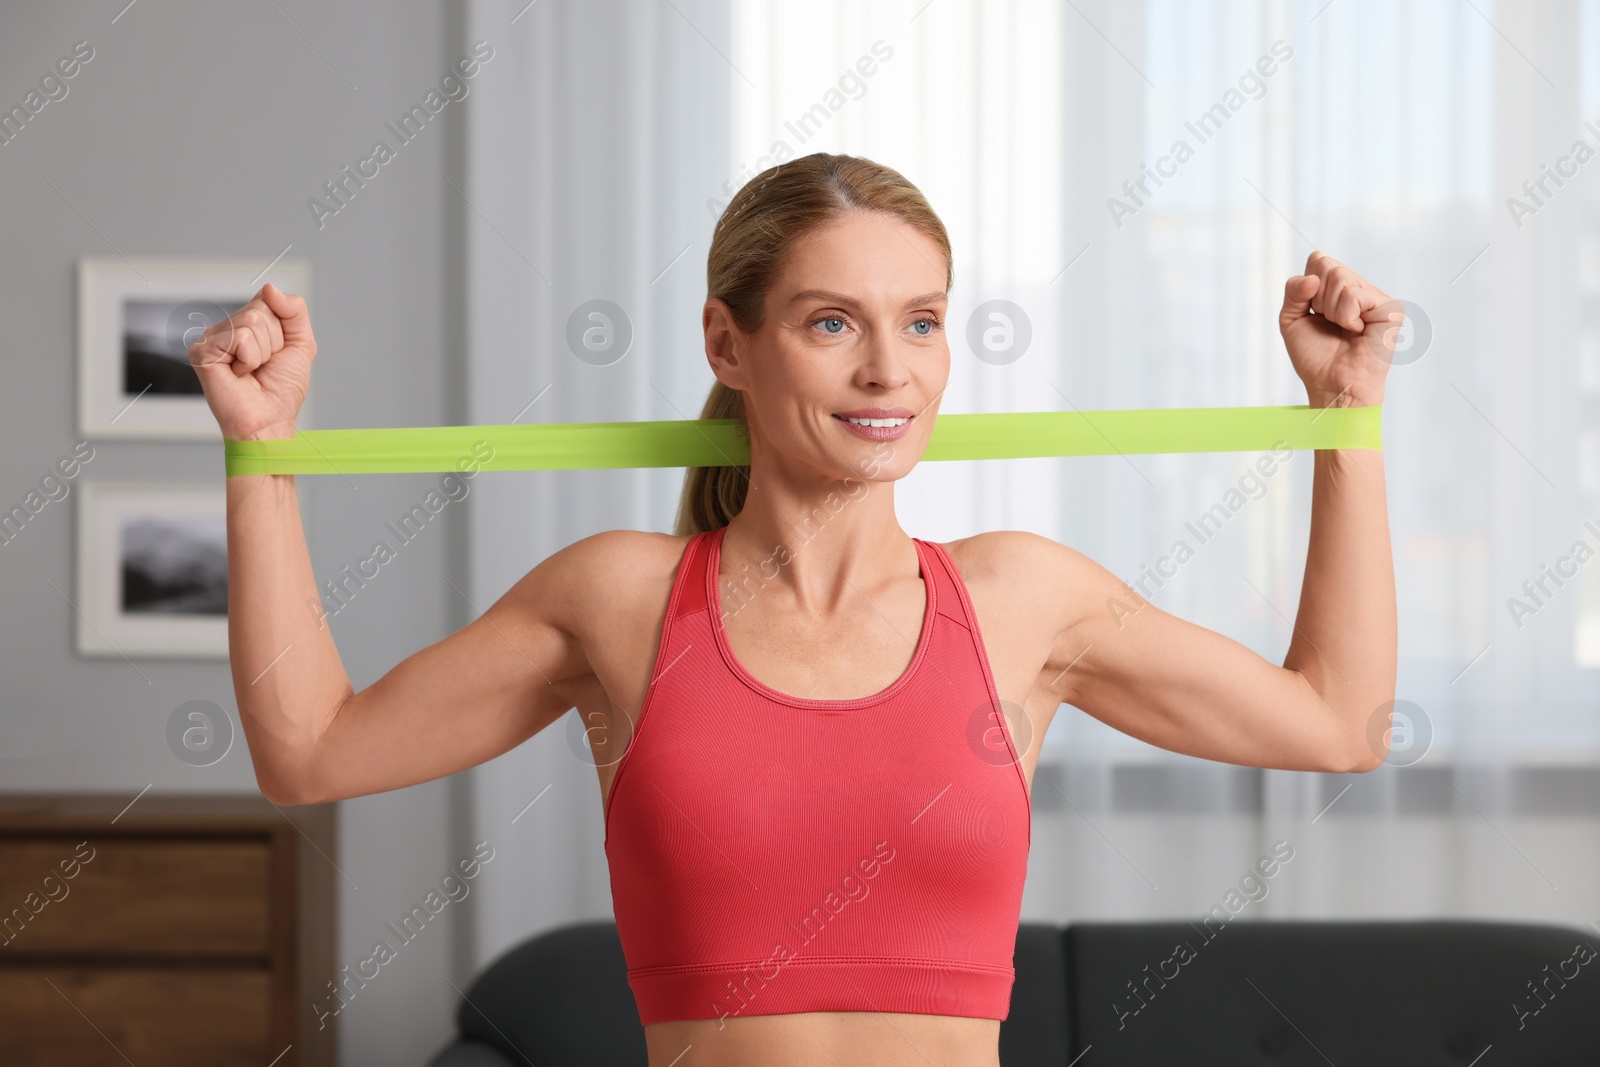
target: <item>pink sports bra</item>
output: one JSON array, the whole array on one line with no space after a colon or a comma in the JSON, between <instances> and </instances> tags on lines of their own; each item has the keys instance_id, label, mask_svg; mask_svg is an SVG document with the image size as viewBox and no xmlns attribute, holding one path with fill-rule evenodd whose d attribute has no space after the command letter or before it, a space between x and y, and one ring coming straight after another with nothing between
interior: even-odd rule
<instances>
[{"instance_id":1,"label":"pink sports bra","mask_svg":"<svg viewBox=\"0 0 1600 1067\"><path fill-rule=\"evenodd\" d=\"M926 611L911 664L895 682L874 696L841 700L804 699L775 691L746 672L731 653L716 581L724 527L691 537L676 574L650 686L607 798L605 844L616 921L641 1022L822 1011L877 1011L1006 1019L1014 976L1012 960L1031 840L1031 808L1022 768L1005 722L966 588L942 547L914 538L926 592Z\"/></svg>"}]
</instances>

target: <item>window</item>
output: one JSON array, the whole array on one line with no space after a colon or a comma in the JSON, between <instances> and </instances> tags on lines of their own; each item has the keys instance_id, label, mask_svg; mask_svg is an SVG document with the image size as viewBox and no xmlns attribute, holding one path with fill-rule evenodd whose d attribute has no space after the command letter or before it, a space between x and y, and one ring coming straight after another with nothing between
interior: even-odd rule
<instances>
[{"instance_id":1,"label":"window","mask_svg":"<svg viewBox=\"0 0 1600 1067\"><path fill-rule=\"evenodd\" d=\"M1341 0L1336 4L962 2L734 2L734 128L728 193L776 158L823 150L866 155L906 173L940 211L957 250L949 329L953 369L942 412L1305 403L1275 325L1284 282L1319 247L1417 308L1403 340L1424 350L1390 371L1383 432L1401 629L1399 695L1430 715L1439 752L1538 758L1600 755L1600 562L1570 561L1579 540L1600 554L1600 163L1590 162L1516 226L1507 202L1582 139L1600 153L1600 0L1585 0L1573 27L1553 8L1505 30L1500 6ZM986 529L1026 528L1071 544L1132 583L1250 468L1252 454L1107 457L925 465L898 488L903 525L942 540ZM1152 586L1154 603L1282 661L1296 604L1309 531L1312 454L1299 453L1174 575ZM1031 321L1032 348L1006 367L978 361L965 344L967 315L996 296L1020 304ZM1046 739L1047 757L1143 759L1165 755L1065 708Z\"/></svg>"}]
</instances>

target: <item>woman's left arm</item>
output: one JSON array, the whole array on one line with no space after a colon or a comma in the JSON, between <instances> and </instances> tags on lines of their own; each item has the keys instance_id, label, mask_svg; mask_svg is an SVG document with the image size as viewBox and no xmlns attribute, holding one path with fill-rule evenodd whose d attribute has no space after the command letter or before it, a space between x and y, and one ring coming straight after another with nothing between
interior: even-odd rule
<instances>
[{"instance_id":1,"label":"woman's left arm","mask_svg":"<svg viewBox=\"0 0 1600 1067\"><path fill-rule=\"evenodd\" d=\"M1382 451L1348 449L1315 451L1310 538L1297 618L1284 666L1301 673L1327 705L1355 733L1368 735L1375 750L1386 742L1369 729L1382 708L1394 699L1397 664L1397 610ZM1306 273L1288 278L1279 324L1290 357L1314 408L1380 405L1402 317L1401 305L1334 258L1314 251L1306 263Z\"/></svg>"},{"instance_id":2,"label":"woman's left arm","mask_svg":"<svg viewBox=\"0 0 1600 1067\"><path fill-rule=\"evenodd\" d=\"M1243 765L1323 771L1365 771L1377 767L1387 755L1389 720L1382 713L1394 696L1398 623L1381 451L1352 449L1316 451L1310 540L1298 614L1284 663L1275 666L1237 641L1163 612L1089 558L1037 535L1004 533L1003 556L1015 570L1016 603L1055 634L1039 682L1047 694L1150 744L1185 754ZM1382 402L1384 380L1403 318L1399 304L1330 257L1313 252L1305 272L1287 281L1279 328L1312 407L1377 405Z\"/></svg>"}]
</instances>

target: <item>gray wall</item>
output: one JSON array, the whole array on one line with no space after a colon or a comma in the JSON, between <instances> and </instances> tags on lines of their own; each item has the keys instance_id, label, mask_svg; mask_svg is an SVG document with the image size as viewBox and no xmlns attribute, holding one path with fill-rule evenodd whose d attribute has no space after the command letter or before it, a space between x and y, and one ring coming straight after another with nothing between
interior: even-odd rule
<instances>
[{"instance_id":1,"label":"gray wall","mask_svg":"<svg viewBox=\"0 0 1600 1067\"><path fill-rule=\"evenodd\" d=\"M418 100L466 50L456 13L421 0L331 8L303 0L240 4L105 1L84 5L7 5L0 15L0 99L9 110L77 40L95 48L63 99L50 102L0 153L0 247L6 264L0 306L6 341L0 401L0 501L19 500L76 440L73 262L82 255L238 255L268 261L287 245L311 263L313 322L321 349L311 389L318 426L431 425L461 421L460 198L443 179L459 180L467 100L451 104L319 232L305 204L341 166L365 156L386 122ZM93 791L133 797L141 790L254 792L254 780L242 735L221 762L203 770L179 762L164 743L164 724L177 704L204 697L237 715L228 667L223 661L87 660L73 655L74 610L50 584L73 598L75 498L48 505L0 555L4 640L0 644L0 792ZM440 782L341 804L339 965L366 956L388 920L419 901L467 846L451 838L452 782ZM331 622L345 666L358 689L471 617L446 577L461 585L465 508L448 509ZM419 1063L449 1032L458 916L447 910L368 985L339 1017L345 1062ZM437 481L429 474L299 478L316 574L323 579L367 553L386 519L404 511ZM220 436L217 445L102 441L81 477L223 479ZM494 79L491 62L473 85Z\"/></svg>"}]
</instances>

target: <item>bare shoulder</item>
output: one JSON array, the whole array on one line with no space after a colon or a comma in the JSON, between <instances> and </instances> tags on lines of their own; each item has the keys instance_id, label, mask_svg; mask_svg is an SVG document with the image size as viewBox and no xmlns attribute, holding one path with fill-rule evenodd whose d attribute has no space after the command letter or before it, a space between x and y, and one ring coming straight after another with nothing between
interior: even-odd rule
<instances>
[{"instance_id":1,"label":"bare shoulder","mask_svg":"<svg viewBox=\"0 0 1600 1067\"><path fill-rule=\"evenodd\" d=\"M574 542L552 555L551 559L562 558L566 569L601 572L629 582L645 579L665 565L668 572L674 570L690 538L655 532L617 529L589 535Z\"/></svg>"},{"instance_id":2,"label":"bare shoulder","mask_svg":"<svg viewBox=\"0 0 1600 1067\"><path fill-rule=\"evenodd\" d=\"M551 555L529 573L547 572L539 583L541 595L561 605L562 613L577 628L604 618L615 619L619 610L630 616L637 607L664 602L689 539L664 533L618 529L585 536Z\"/></svg>"},{"instance_id":3,"label":"bare shoulder","mask_svg":"<svg viewBox=\"0 0 1600 1067\"><path fill-rule=\"evenodd\" d=\"M1009 592L1021 592L1041 579L1093 563L1088 558L1075 550L1036 533L1017 530L985 531L969 537L941 544L961 571L964 581L980 580L1000 584Z\"/></svg>"},{"instance_id":4,"label":"bare shoulder","mask_svg":"<svg viewBox=\"0 0 1600 1067\"><path fill-rule=\"evenodd\" d=\"M559 566L564 576L556 585L564 619L561 625L573 635L593 684L588 708L604 717L615 707L641 707L646 692L674 580L690 538L651 532L612 530L585 537L562 550ZM609 773L602 772L602 781L609 781Z\"/></svg>"},{"instance_id":5,"label":"bare shoulder","mask_svg":"<svg viewBox=\"0 0 1600 1067\"><path fill-rule=\"evenodd\" d=\"M1036 533L1017 530L988 531L947 543L942 543L974 598L1007 605L1007 611L1024 611L1039 618L1059 615L1062 628L1072 624L1076 610L1103 592L1109 582L1121 585L1102 567L1081 552Z\"/></svg>"}]
</instances>

